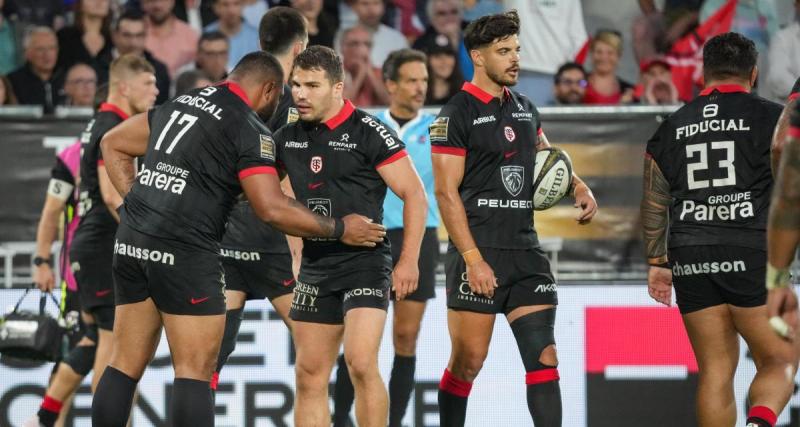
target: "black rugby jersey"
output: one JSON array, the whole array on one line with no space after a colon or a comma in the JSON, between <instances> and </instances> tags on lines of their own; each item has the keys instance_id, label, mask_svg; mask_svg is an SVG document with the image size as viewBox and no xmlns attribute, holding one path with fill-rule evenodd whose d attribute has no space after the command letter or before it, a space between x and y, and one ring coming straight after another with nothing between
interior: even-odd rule
<instances>
[{"instance_id":1,"label":"black rugby jersey","mask_svg":"<svg viewBox=\"0 0 800 427\"><path fill-rule=\"evenodd\" d=\"M311 210L321 215L341 218L352 213L363 215L381 224L383 216L383 204L387 188L377 169L406 156L404 145L395 132L374 117L354 107L347 99L338 114L326 122L314 124L300 121L286 125L275 133L275 139L278 150L279 166L287 172L297 199ZM303 255L307 258L316 259L337 255L381 251L388 254L388 241L373 248L347 246L337 240L323 239L304 239Z\"/></svg>"},{"instance_id":2,"label":"black rugby jersey","mask_svg":"<svg viewBox=\"0 0 800 427\"><path fill-rule=\"evenodd\" d=\"M243 250L274 254L290 254L285 234L259 219L247 201L239 201L231 212L221 246L227 249ZM287 124L297 121L299 116L293 102L290 86L284 84L281 97L275 113L266 124L270 131L276 131Z\"/></svg>"},{"instance_id":3,"label":"black rugby jersey","mask_svg":"<svg viewBox=\"0 0 800 427\"><path fill-rule=\"evenodd\" d=\"M738 85L721 85L703 90L697 98L668 117L647 144L646 154L655 160L670 185L670 193L673 199L670 209L669 248L702 245L734 245L766 250L766 227L770 196L773 183L770 164L770 150L772 134L782 109L780 105L751 94Z\"/></svg>"},{"instance_id":4,"label":"black rugby jersey","mask_svg":"<svg viewBox=\"0 0 800 427\"><path fill-rule=\"evenodd\" d=\"M430 139L433 153L466 156L464 174L459 190L473 237L479 247L507 249L524 249L539 246L533 223L533 176L536 145L541 128L539 113L527 97L505 88L502 101L467 81L459 93L453 96L440 112L437 118L430 126Z\"/></svg>"},{"instance_id":5,"label":"black rugby jersey","mask_svg":"<svg viewBox=\"0 0 800 427\"><path fill-rule=\"evenodd\" d=\"M104 135L111 129L129 117L127 114L115 105L108 103L103 103L89 123L81 136L80 185L78 211L81 221L76 233L73 248L90 250L103 242L109 242L113 240L117 227L117 223L104 203L99 184L98 171L98 166L103 164L102 153L100 147L100 143Z\"/></svg>"},{"instance_id":6,"label":"black rugby jersey","mask_svg":"<svg viewBox=\"0 0 800 427\"><path fill-rule=\"evenodd\" d=\"M218 251L229 213L241 191L240 179L259 173L274 173L275 148L271 135L258 116L251 109L246 95L238 85L232 82L224 82L219 85L193 90L151 110L148 115L150 135L144 161L131 190L126 197L122 217L124 222L135 230L154 237L178 240L202 248Z\"/></svg>"}]
</instances>

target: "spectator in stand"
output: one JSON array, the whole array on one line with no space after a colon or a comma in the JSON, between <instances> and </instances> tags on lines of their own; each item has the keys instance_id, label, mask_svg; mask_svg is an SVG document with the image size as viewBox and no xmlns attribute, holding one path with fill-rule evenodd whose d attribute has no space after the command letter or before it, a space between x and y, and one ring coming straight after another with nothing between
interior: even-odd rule
<instances>
[{"instance_id":1,"label":"spectator in stand","mask_svg":"<svg viewBox=\"0 0 800 427\"><path fill-rule=\"evenodd\" d=\"M736 7L734 18L729 31L741 34L753 41L759 54L758 63L759 70L763 71L767 70L766 57L771 39L778 31L778 22L775 4L775 0L751 0L747 1L738 1ZM728 1L726 0L704 0L700 12L700 23L704 22Z\"/></svg>"},{"instance_id":2,"label":"spectator in stand","mask_svg":"<svg viewBox=\"0 0 800 427\"><path fill-rule=\"evenodd\" d=\"M426 28L425 33L414 42L413 48L417 49L429 54L432 47L442 45L444 40L449 41L450 45L456 47L458 65L465 80L471 80L473 72L472 63L463 41L462 31L466 24L463 20L463 3L457 0L429 0L427 4L427 15L430 20L430 25Z\"/></svg>"},{"instance_id":3,"label":"spectator in stand","mask_svg":"<svg viewBox=\"0 0 800 427\"><path fill-rule=\"evenodd\" d=\"M398 29L409 40L414 40L420 36L424 31L424 27L418 15L418 5L425 0L391 0L394 7L394 16L391 26Z\"/></svg>"},{"instance_id":4,"label":"spectator in stand","mask_svg":"<svg viewBox=\"0 0 800 427\"><path fill-rule=\"evenodd\" d=\"M371 32L367 28L357 25L343 31L341 35L340 48L345 74L344 89L344 97L351 100L355 105L361 108L388 104L388 93L383 82L381 69L373 66L370 60L371 56L370 52L373 45Z\"/></svg>"},{"instance_id":5,"label":"spectator in stand","mask_svg":"<svg viewBox=\"0 0 800 427\"><path fill-rule=\"evenodd\" d=\"M395 29L386 25L381 22L386 11L385 0L352 0L351 7L358 19L358 25L369 30L372 34L372 40L371 59L373 67L380 69L388 56L390 52L409 47L404 35Z\"/></svg>"},{"instance_id":6,"label":"spectator in stand","mask_svg":"<svg viewBox=\"0 0 800 427\"><path fill-rule=\"evenodd\" d=\"M65 105L79 107L93 107L95 95L97 88L97 76L95 70L87 64L81 63L75 63L69 70L66 75L64 86L64 91L66 98Z\"/></svg>"},{"instance_id":7,"label":"spectator in stand","mask_svg":"<svg viewBox=\"0 0 800 427\"><path fill-rule=\"evenodd\" d=\"M574 62L568 62L559 67L554 77L554 84L553 88L554 100L554 105L578 105L583 104L587 84L587 75L582 65Z\"/></svg>"},{"instance_id":8,"label":"spectator in stand","mask_svg":"<svg viewBox=\"0 0 800 427\"><path fill-rule=\"evenodd\" d=\"M184 67L180 70L182 72L194 70L202 70L213 82L222 81L227 77L227 69L229 50L229 45L228 38L223 34L219 32L209 32L202 35L198 43L198 53L195 62Z\"/></svg>"},{"instance_id":9,"label":"spectator in stand","mask_svg":"<svg viewBox=\"0 0 800 427\"><path fill-rule=\"evenodd\" d=\"M633 46L635 56L637 61L642 62L668 52L674 43L698 25L699 13L703 0L668 0L664 2L662 10L657 9L656 0L638 0L642 14L634 20L632 28Z\"/></svg>"},{"instance_id":10,"label":"spectator in stand","mask_svg":"<svg viewBox=\"0 0 800 427\"><path fill-rule=\"evenodd\" d=\"M794 1L796 19L785 28L776 33L769 46L767 74L765 88L767 97L782 102L786 100L795 81L800 74L800 0Z\"/></svg>"},{"instance_id":11,"label":"spectator in stand","mask_svg":"<svg viewBox=\"0 0 800 427\"><path fill-rule=\"evenodd\" d=\"M16 26L14 22L9 20L0 12L0 75L4 75L20 66L18 47L17 49L17 39ZM4 0L0 0L0 11L4 6Z\"/></svg>"},{"instance_id":12,"label":"spectator in stand","mask_svg":"<svg viewBox=\"0 0 800 427\"><path fill-rule=\"evenodd\" d=\"M250 26L242 17L242 0L214 0L213 4L214 11L219 19L215 22L205 27L204 32L213 32L217 31L223 34L228 38L229 46L227 70L232 70L242 57L251 52L260 50L258 43L259 38L257 27Z\"/></svg>"},{"instance_id":13,"label":"spectator in stand","mask_svg":"<svg viewBox=\"0 0 800 427\"><path fill-rule=\"evenodd\" d=\"M441 45L437 44L429 48L427 68L429 79L425 101L425 105L444 105L454 95L460 91L464 82L464 78L457 64L456 52L446 39L440 39Z\"/></svg>"},{"instance_id":14,"label":"spectator in stand","mask_svg":"<svg viewBox=\"0 0 800 427\"><path fill-rule=\"evenodd\" d=\"M627 104L634 101L634 90L633 85L621 79L617 75L618 64L622 53L622 38L619 32L611 30L599 30L592 40L590 47L590 54L593 68L588 77L588 83L584 100L584 104L599 104L606 105Z\"/></svg>"},{"instance_id":15,"label":"spectator in stand","mask_svg":"<svg viewBox=\"0 0 800 427\"><path fill-rule=\"evenodd\" d=\"M0 106L15 105L17 104L17 100L12 87L11 83L7 77L0 75Z\"/></svg>"},{"instance_id":16,"label":"spectator in stand","mask_svg":"<svg viewBox=\"0 0 800 427\"><path fill-rule=\"evenodd\" d=\"M61 29L66 24L65 15L64 0L18 0L12 3L15 7L15 11L19 24L25 27L36 27L40 26L49 27L55 30Z\"/></svg>"},{"instance_id":17,"label":"spectator in stand","mask_svg":"<svg viewBox=\"0 0 800 427\"><path fill-rule=\"evenodd\" d=\"M175 84L175 96L181 95L193 89L209 86L214 83L212 80L207 74L201 70L189 70L180 74L177 78Z\"/></svg>"},{"instance_id":18,"label":"spectator in stand","mask_svg":"<svg viewBox=\"0 0 800 427\"><path fill-rule=\"evenodd\" d=\"M178 19L172 12L176 0L141 0L141 6L147 18L147 33L145 43L146 49L167 66L170 76L174 76L179 68L195 60L199 34L185 22Z\"/></svg>"},{"instance_id":19,"label":"spectator in stand","mask_svg":"<svg viewBox=\"0 0 800 427\"><path fill-rule=\"evenodd\" d=\"M159 92L156 99L156 105L161 104L168 100L171 81L168 69L164 63L158 60L145 48L146 30L145 16L142 13L134 10L128 10L121 15L118 19L112 36L115 48L112 52L113 59L122 55L131 54L143 56L153 67L155 71L156 83ZM98 76L101 81L107 81L108 77L108 71L106 68L103 75Z\"/></svg>"},{"instance_id":20,"label":"spectator in stand","mask_svg":"<svg viewBox=\"0 0 800 427\"><path fill-rule=\"evenodd\" d=\"M291 0L291 7L297 9L306 19L309 39L308 46L317 45L321 45L334 48L334 40L338 27L336 18L332 16L323 9L323 0Z\"/></svg>"},{"instance_id":21,"label":"spectator in stand","mask_svg":"<svg viewBox=\"0 0 800 427\"><path fill-rule=\"evenodd\" d=\"M98 75L103 77L107 76L107 71L112 59L111 23L112 19L110 0L78 0L75 9L75 24L61 29L57 33L59 48L58 67L65 70L77 63L87 64L94 68Z\"/></svg>"},{"instance_id":22,"label":"spectator in stand","mask_svg":"<svg viewBox=\"0 0 800 427\"><path fill-rule=\"evenodd\" d=\"M567 62L574 61L577 54L585 44L588 38L584 24L581 0L538 1L520 0L503 0L507 10L517 9L522 24L519 36L521 49L520 56L520 70L518 82L514 89L529 97L537 105L548 105L554 102L551 86L559 66Z\"/></svg>"},{"instance_id":23,"label":"spectator in stand","mask_svg":"<svg viewBox=\"0 0 800 427\"><path fill-rule=\"evenodd\" d=\"M668 62L659 57L648 61L643 61L640 66L640 84L635 87L635 97L641 104L648 105L672 105L680 103L678 91L672 79L671 68Z\"/></svg>"},{"instance_id":24,"label":"spectator in stand","mask_svg":"<svg viewBox=\"0 0 800 427\"><path fill-rule=\"evenodd\" d=\"M269 1L267 0L243 0L243 10L242 15L246 23L254 28L258 28L262 17L270 8Z\"/></svg>"},{"instance_id":25,"label":"spectator in stand","mask_svg":"<svg viewBox=\"0 0 800 427\"><path fill-rule=\"evenodd\" d=\"M464 18L468 23L483 16L488 15L495 14L503 12L503 7L498 0L464 0ZM528 0L527 3L551 3L549 2L532 2ZM560 2L552 2L556 4Z\"/></svg>"},{"instance_id":26,"label":"spectator in stand","mask_svg":"<svg viewBox=\"0 0 800 427\"><path fill-rule=\"evenodd\" d=\"M56 35L50 27L35 27L29 33L23 42L26 62L19 68L8 75L19 103L23 105L42 105L45 113L49 114L53 112L56 105L63 105L62 91L64 79L63 72L56 68L58 52L58 45Z\"/></svg>"}]
</instances>

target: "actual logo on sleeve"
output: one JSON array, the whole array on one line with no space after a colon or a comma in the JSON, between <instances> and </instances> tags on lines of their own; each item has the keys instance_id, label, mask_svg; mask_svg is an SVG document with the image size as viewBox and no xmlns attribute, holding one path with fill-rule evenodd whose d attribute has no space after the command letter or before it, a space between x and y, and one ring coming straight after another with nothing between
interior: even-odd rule
<instances>
[{"instance_id":1,"label":"actual logo on sleeve","mask_svg":"<svg viewBox=\"0 0 800 427\"><path fill-rule=\"evenodd\" d=\"M290 124L295 122L299 120L299 114L298 110L294 107L291 107L288 109L287 120L286 124Z\"/></svg>"},{"instance_id":2,"label":"actual logo on sleeve","mask_svg":"<svg viewBox=\"0 0 800 427\"><path fill-rule=\"evenodd\" d=\"M317 214L323 216L330 217L332 209L331 200L324 198L312 198L307 200L307 205L308 209Z\"/></svg>"},{"instance_id":3,"label":"actual logo on sleeve","mask_svg":"<svg viewBox=\"0 0 800 427\"><path fill-rule=\"evenodd\" d=\"M312 172L317 173L318 173L322 170L323 166L323 161L321 156L313 156L310 161L310 168Z\"/></svg>"},{"instance_id":4,"label":"actual logo on sleeve","mask_svg":"<svg viewBox=\"0 0 800 427\"><path fill-rule=\"evenodd\" d=\"M501 178L506 189L512 196L516 197L521 192L524 180L524 168L521 166L516 166L513 165L509 166L505 166L501 167Z\"/></svg>"},{"instance_id":5,"label":"actual logo on sleeve","mask_svg":"<svg viewBox=\"0 0 800 427\"><path fill-rule=\"evenodd\" d=\"M430 140L435 141L446 142L448 137L448 133L449 117L438 117L429 127Z\"/></svg>"},{"instance_id":6,"label":"actual logo on sleeve","mask_svg":"<svg viewBox=\"0 0 800 427\"><path fill-rule=\"evenodd\" d=\"M505 126L504 131L504 135L506 139L510 142L514 141L516 137L514 130L509 126Z\"/></svg>"},{"instance_id":7,"label":"actual logo on sleeve","mask_svg":"<svg viewBox=\"0 0 800 427\"><path fill-rule=\"evenodd\" d=\"M260 134L260 157L266 159L273 161L275 160L275 145L272 137L268 135Z\"/></svg>"}]
</instances>

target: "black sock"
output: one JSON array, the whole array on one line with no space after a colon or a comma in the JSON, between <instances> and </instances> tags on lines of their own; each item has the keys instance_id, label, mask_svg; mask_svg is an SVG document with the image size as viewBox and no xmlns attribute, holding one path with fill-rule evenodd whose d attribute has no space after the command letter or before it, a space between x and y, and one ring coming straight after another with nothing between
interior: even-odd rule
<instances>
[{"instance_id":1,"label":"black sock","mask_svg":"<svg viewBox=\"0 0 800 427\"><path fill-rule=\"evenodd\" d=\"M439 386L438 399L440 414L440 427L463 427L465 423L468 396L472 387L472 383L456 378L446 369Z\"/></svg>"},{"instance_id":2,"label":"black sock","mask_svg":"<svg viewBox=\"0 0 800 427\"><path fill-rule=\"evenodd\" d=\"M389 427L399 427L404 416L415 383L414 379L416 360L416 356L405 356L395 355L389 383L390 408L389 417Z\"/></svg>"},{"instance_id":3,"label":"black sock","mask_svg":"<svg viewBox=\"0 0 800 427\"><path fill-rule=\"evenodd\" d=\"M173 425L177 427L214 427L214 406L209 382L205 381L183 378L176 378L174 381L171 410L172 414L171 420Z\"/></svg>"},{"instance_id":4,"label":"black sock","mask_svg":"<svg viewBox=\"0 0 800 427\"><path fill-rule=\"evenodd\" d=\"M334 404L333 427L348 427L350 423L349 415L354 401L354 387L350 378L344 355L340 355L337 360L337 368L336 381L334 389Z\"/></svg>"},{"instance_id":5,"label":"black sock","mask_svg":"<svg viewBox=\"0 0 800 427\"><path fill-rule=\"evenodd\" d=\"M527 401L528 407L536 427L560 427L562 424L562 406L559 381L557 380L527 385Z\"/></svg>"},{"instance_id":6,"label":"black sock","mask_svg":"<svg viewBox=\"0 0 800 427\"><path fill-rule=\"evenodd\" d=\"M220 350L218 356L217 366L215 371L218 373L220 372L235 348L240 326L243 319L243 308L227 310L226 315L226 320L223 338L221 342Z\"/></svg>"},{"instance_id":7,"label":"black sock","mask_svg":"<svg viewBox=\"0 0 800 427\"><path fill-rule=\"evenodd\" d=\"M58 418L59 414L45 409L41 407L37 413L38 419L41 426L46 427L53 427Z\"/></svg>"},{"instance_id":8,"label":"black sock","mask_svg":"<svg viewBox=\"0 0 800 427\"><path fill-rule=\"evenodd\" d=\"M126 426L130 414L137 383L138 381L111 366L107 366L99 382L93 398L92 407L92 423L93 427L122 427Z\"/></svg>"}]
</instances>

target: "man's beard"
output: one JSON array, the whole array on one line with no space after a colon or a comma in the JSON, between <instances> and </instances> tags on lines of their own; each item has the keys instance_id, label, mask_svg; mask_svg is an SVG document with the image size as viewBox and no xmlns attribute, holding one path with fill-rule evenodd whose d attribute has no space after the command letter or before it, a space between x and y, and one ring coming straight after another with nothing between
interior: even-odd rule
<instances>
[{"instance_id":1,"label":"man's beard","mask_svg":"<svg viewBox=\"0 0 800 427\"><path fill-rule=\"evenodd\" d=\"M487 69L487 76L496 84L503 86L513 86L517 84L517 80L507 76L505 74L508 69L502 71L497 73L492 72Z\"/></svg>"}]
</instances>

